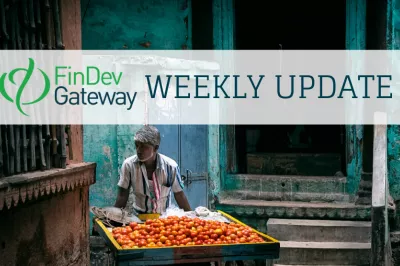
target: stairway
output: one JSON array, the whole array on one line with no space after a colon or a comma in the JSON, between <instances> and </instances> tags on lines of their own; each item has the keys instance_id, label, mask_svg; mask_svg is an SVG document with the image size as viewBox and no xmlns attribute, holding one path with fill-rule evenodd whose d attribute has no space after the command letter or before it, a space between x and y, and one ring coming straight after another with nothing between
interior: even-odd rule
<instances>
[{"instance_id":1,"label":"stairway","mask_svg":"<svg viewBox=\"0 0 400 266\"><path fill-rule=\"evenodd\" d=\"M347 193L347 178L340 172L342 162L340 154L256 153L248 153L246 159L246 174L234 174L224 177L224 186L215 208L226 212L260 231L265 232L280 242L280 259L276 261L274 265L370 265L371 239L371 175L364 174L361 179L359 191L355 196Z\"/></svg>"},{"instance_id":2,"label":"stairway","mask_svg":"<svg viewBox=\"0 0 400 266\"><path fill-rule=\"evenodd\" d=\"M370 248L371 250L370 237L371 223L358 221L343 221L292 219L268 219L268 234L272 236L280 241L280 259L275 262L275 265L370 265Z\"/></svg>"},{"instance_id":3,"label":"stairway","mask_svg":"<svg viewBox=\"0 0 400 266\"><path fill-rule=\"evenodd\" d=\"M269 218L316 219L343 220L353 220L366 221L370 220L370 205L358 205L354 204L355 199L346 193L346 177L314 176L290 176L268 175L240 174L228 175L225 181L226 185L216 205L217 208L239 217L255 217L265 220Z\"/></svg>"},{"instance_id":4,"label":"stairway","mask_svg":"<svg viewBox=\"0 0 400 266\"><path fill-rule=\"evenodd\" d=\"M265 232L281 242L280 258L275 265L369 265L370 251L370 231L371 207L367 199L364 205L355 204L356 198L346 193L346 177L334 176L266 175L262 174L235 174L226 177L224 190L220 195L216 208L227 213L260 231ZM365 186L365 191L371 190L369 186Z\"/></svg>"}]
</instances>

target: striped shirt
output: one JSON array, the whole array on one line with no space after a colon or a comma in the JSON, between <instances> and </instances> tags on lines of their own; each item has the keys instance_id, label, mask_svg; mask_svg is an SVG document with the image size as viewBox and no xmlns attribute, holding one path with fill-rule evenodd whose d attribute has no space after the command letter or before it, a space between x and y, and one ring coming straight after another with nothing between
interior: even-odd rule
<instances>
[{"instance_id":1,"label":"striped shirt","mask_svg":"<svg viewBox=\"0 0 400 266\"><path fill-rule=\"evenodd\" d=\"M184 185L180 173L179 165L172 159L162 154L157 153L156 160L156 169L153 174L153 180L148 180L145 164L139 161L137 155L127 158L123 163L119 180L118 186L127 189L132 185L134 196L133 208L139 213L162 213L169 207L171 200L171 192L175 193L183 191Z\"/></svg>"}]
</instances>

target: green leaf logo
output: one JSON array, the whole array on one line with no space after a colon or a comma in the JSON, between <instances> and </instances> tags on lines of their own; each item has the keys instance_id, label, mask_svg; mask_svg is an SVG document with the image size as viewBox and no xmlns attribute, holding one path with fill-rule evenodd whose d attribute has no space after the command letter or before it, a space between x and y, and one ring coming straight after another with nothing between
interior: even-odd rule
<instances>
[{"instance_id":1,"label":"green leaf logo","mask_svg":"<svg viewBox=\"0 0 400 266\"><path fill-rule=\"evenodd\" d=\"M38 69L42 74L44 78L45 84L44 90L40 97L34 101L25 103L21 103L22 94L33 73L35 64L34 60L31 58L29 58L29 65L27 69L23 68L17 68L11 71L8 76L9 81L16 86L14 79L15 74L20 71L25 72L26 74L21 84L18 89L15 101L8 95L5 86L5 80L8 73L4 73L0 78L0 94L8 101L16 104L17 108L22 115L28 116L22 109L21 105L29 105L37 103L44 99L50 91L50 82L49 78L45 72L38 68Z\"/></svg>"}]
</instances>

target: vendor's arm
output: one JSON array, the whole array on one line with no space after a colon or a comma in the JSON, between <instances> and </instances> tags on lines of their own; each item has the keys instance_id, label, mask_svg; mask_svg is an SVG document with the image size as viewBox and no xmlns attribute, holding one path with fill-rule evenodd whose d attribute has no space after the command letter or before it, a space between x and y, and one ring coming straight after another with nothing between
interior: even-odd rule
<instances>
[{"instance_id":1,"label":"vendor's arm","mask_svg":"<svg viewBox=\"0 0 400 266\"><path fill-rule=\"evenodd\" d=\"M116 207L121 208L125 208L129 197L129 188L130 184L131 174L130 168L128 163L124 162L121 169L121 173L120 178L118 184L118 192L116 201L114 205Z\"/></svg>"},{"instance_id":2,"label":"vendor's arm","mask_svg":"<svg viewBox=\"0 0 400 266\"><path fill-rule=\"evenodd\" d=\"M186 197L186 196L183 191L179 191L181 192L174 193L175 199L180 209L183 209L185 211L191 211L191 208L189 203Z\"/></svg>"},{"instance_id":3,"label":"vendor's arm","mask_svg":"<svg viewBox=\"0 0 400 266\"><path fill-rule=\"evenodd\" d=\"M184 187L183 181L181 177L179 167L177 167L174 180L172 186L172 190L174 194L175 199L180 209L182 209L185 211L191 211L191 208L186 196L184 193L183 189Z\"/></svg>"},{"instance_id":4,"label":"vendor's arm","mask_svg":"<svg viewBox=\"0 0 400 266\"><path fill-rule=\"evenodd\" d=\"M118 190L117 198L114 206L120 208L125 208L129 197L129 189L124 189L126 188L119 187Z\"/></svg>"}]
</instances>

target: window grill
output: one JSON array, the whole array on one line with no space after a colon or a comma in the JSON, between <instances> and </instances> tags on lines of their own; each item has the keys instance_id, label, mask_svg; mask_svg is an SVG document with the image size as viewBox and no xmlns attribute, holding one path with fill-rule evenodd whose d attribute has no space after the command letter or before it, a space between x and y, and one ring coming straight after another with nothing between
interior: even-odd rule
<instances>
[{"instance_id":1,"label":"window grill","mask_svg":"<svg viewBox=\"0 0 400 266\"><path fill-rule=\"evenodd\" d=\"M16 175L22 173L40 170L48 170L54 168L66 168L67 160L67 149L69 137L69 126L63 125L0 125L0 177ZM31 50L64 49L62 32L60 3L59 0L0 0L0 50Z\"/></svg>"}]
</instances>

